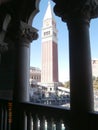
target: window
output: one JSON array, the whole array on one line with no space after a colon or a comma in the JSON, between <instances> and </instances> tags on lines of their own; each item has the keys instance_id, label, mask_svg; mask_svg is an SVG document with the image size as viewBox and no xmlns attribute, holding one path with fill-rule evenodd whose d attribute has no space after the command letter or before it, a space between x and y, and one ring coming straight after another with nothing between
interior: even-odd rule
<instances>
[{"instance_id":1,"label":"window","mask_svg":"<svg viewBox=\"0 0 98 130\"><path fill-rule=\"evenodd\" d=\"M50 31L46 31L48 32L44 32L44 36L50 35Z\"/></svg>"}]
</instances>

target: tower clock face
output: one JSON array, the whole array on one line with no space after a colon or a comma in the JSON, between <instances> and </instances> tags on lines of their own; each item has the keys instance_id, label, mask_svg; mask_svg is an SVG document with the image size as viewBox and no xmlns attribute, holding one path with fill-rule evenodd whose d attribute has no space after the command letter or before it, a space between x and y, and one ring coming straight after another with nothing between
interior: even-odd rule
<instances>
[{"instance_id":1,"label":"tower clock face","mask_svg":"<svg viewBox=\"0 0 98 130\"><path fill-rule=\"evenodd\" d=\"M45 21L45 26L49 26L50 25L50 21L48 20Z\"/></svg>"},{"instance_id":2,"label":"tower clock face","mask_svg":"<svg viewBox=\"0 0 98 130\"><path fill-rule=\"evenodd\" d=\"M47 21L46 24L46 26L49 26L49 21Z\"/></svg>"}]
</instances>

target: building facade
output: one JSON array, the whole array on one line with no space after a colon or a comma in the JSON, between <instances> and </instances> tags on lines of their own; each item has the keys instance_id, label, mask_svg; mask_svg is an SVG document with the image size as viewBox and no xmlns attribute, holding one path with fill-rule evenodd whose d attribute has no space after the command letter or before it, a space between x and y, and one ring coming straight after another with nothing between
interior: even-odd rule
<instances>
[{"instance_id":1,"label":"building facade","mask_svg":"<svg viewBox=\"0 0 98 130\"><path fill-rule=\"evenodd\" d=\"M30 67L30 84L38 84L36 83L41 82L41 70L39 68L35 67Z\"/></svg>"},{"instance_id":2,"label":"building facade","mask_svg":"<svg viewBox=\"0 0 98 130\"><path fill-rule=\"evenodd\" d=\"M93 59L92 62L92 74L94 77L98 77L98 59Z\"/></svg>"},{"instance_id":3,"label":"building facade","mask_svg":"<svg viewBox=\"0 0 98 130\"><path fill-rule=\"evenodd\" d=\"M51 2L48 2L48 6L43 20L42 35L42 64L41 79L41 83L51 87L56 85L58 82L58 51L57 36L57 31L55 18L54 18L52 10L50 3Z\"/></svg>"}]
</instances>

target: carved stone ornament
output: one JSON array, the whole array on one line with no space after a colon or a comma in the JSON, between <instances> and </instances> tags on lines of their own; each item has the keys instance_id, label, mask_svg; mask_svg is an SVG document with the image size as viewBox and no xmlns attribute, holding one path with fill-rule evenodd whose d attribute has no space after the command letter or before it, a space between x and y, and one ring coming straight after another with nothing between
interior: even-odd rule
<instances>
[{"instance_id":1,"label":"carved stone ornament","mask_svg":"<svg viewBox=\"0 0 98 130\"><path fill-rule=\"evenodd\" d=\"M27 24L23 22L21 22L20 27L20 36L19 36L21 40L29 43L33 41L31 40L36 40L38 38L37 29L34 28Z\"/></svg>"},{"instance_id":2,"label":"carved stone ornament","mask_svg":"<svg viewBox=\"0 0 98 130\"><path fill-rule=\"evenodd\" d=\"M8 51L8 44L4 42L5 32L6 31L2 31L0 34L0 62L1 64L2 54L3 53L5 52Z\"/></svg>"},{"instance_id":3,"label":"carved stone ornament","mask_svg":"<svg viewBox=\"0 0 98 130\"><path fill-rule=\"evenodd\" d=\"M56 4L54 8L54 12L57 13L55 14L61 17L63 21L67 21L69 18L76 17L80 17L85 18L89 20L92 18L94 18L98 17L98 0L62 0L62 2L58 0L53 0Z\"/></svg>"},{"instance_id":4,"label":"carved stone ornament","mask_svg":"<svg viewBox=\"0 0 98 130\"><path fill-rule=\"evenodd\" d=\"M8 50L8 44L4 42L1 42L0 40L0 53L3 53Z\"/></svg>"},{"instance_id":5,"label":"carved stone ornament","mask_svg":"<svg viewBox=\"0 0 98 130\"><path fill-rule=\"evenodd\" d=\"M0 54L3 53L8 50L8 44L4 42L4 40L5 32L3 30L0 34Z\"/></svg>"}]
</instances>

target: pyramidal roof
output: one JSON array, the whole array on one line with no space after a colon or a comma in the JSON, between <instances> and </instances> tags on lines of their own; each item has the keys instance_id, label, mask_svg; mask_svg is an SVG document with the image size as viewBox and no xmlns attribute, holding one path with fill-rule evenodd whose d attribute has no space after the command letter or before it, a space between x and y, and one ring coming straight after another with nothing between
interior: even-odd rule
<instances>
[{"instance_id":1,"label":"pyramidal roof","mask_svg":"<svg viewBox=\"0 0 98 130\"><path fill-rule=\"evenodd\" d=\"M55 21L55 20L52 8L49 0L48 2L48 6L43 20L52 19Z\"/></svg>"}]
</instances>

